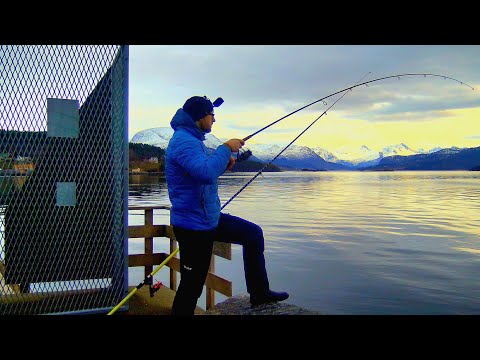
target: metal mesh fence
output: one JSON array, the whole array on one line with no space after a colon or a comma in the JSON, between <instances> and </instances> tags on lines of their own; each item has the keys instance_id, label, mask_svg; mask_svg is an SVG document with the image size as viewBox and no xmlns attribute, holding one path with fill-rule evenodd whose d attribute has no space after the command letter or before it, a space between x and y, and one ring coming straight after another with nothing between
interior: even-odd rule
<instances>
[{"instance_id":1,"label":"metal mesh fence","mask_svg":"<svg viewBox=\"0 0 480 360\"><path fill-rule=\"evenodd\" d=\"M128 98L128 46L0 45L0 314L43 314L105 312L118 304L128 291L127 236L128 178L127 102Z\"/></svg>"}]
</instances>

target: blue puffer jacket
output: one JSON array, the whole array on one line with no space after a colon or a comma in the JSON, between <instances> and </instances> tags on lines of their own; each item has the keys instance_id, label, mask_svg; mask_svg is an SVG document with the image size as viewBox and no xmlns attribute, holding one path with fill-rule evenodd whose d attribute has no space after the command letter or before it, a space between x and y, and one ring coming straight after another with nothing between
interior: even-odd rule
<instances>
[{"instance_id":1,"label":"blue puffer jacket","mask_svg":"<svg viewBox=\"0 0 480 360\"><path fill-rule=\"evenodd\" d=\"M226 170L231 154L230 148L222 143L211 155L204 144L205 135L196 125L191 118L184 110L179 108L170 123L175 133L170 140L166 152L166 160L165 167L169 196L172 207L170 211L170 224L193 230L209 230L215 228L218 224L221 206L218 194L218 178Z\"/></svg>"}]
</instances>

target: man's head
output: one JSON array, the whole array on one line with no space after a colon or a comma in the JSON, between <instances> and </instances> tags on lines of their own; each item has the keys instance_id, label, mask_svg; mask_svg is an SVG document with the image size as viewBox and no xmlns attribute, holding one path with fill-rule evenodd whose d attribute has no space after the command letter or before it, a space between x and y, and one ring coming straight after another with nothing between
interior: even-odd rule
<instances>
[{"instance_id":1,"label":"man's head","mask_svg":"<svg viewBox=\"0 0 480 360\"><path fill-rule=\"evenodd\" d=\"M206 96L193 96L187 100L183 106L183 110L190 115L193 120L202 131L208 133L211 131L212 126L215 121L213 108L219 106L223 103L223 99L219 98L212 103Z\"/></svg>"}]
</instances>

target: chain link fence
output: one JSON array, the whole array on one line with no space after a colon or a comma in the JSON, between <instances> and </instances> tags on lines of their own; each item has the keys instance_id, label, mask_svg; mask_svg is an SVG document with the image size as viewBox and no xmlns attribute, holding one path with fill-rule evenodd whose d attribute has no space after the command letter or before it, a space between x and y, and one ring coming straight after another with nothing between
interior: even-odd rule
<instances>
[{"instance_id":1,"label":"chain link fence","mask_svg":"<svg viewBox=\"0 0 480 360\"><path fill-rule=\"evenodd\" d=\"M106 313L120 302L128 292L127 231L128 201L128 140L127 136L128 102L128 46L0 45L0 314L41 314Z\"/></svg>"}]
</instances>

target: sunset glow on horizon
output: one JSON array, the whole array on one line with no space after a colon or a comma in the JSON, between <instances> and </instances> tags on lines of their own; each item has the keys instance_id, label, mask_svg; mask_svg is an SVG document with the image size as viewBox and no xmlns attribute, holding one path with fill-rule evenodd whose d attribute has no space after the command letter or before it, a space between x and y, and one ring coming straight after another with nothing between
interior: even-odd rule
<instances>
[{"instance_id":1,"label":"sunset glow on horizon","mask_svg":"<svg viewBox=\"0 0 480 360\"><path fill-rule=\"evenodd\" d=\"M138 132L149 128L170 127L170 119L189 96L206 94L212 101L220 95L226 102L216 111L216 120L211 133L219 139L243 138L294 111L322 97L352 85L352 79L360 80L359 74L366 74L365 69L375 68L366 80L371 80L395 74L422 72L440 74L457 80L420 76L380 81L353 89L329 109L340 94L296 113L252 137L247 143L286 145L292 141L328 108L327 113L319 118L294 144L303 146L324 148L332 151L342 148L360 148L363 144L373 150L380 150L387 146L403 143L411 148L428 150L437 147L476 147L480 145L480 46L420 46L416 45L344 46L228 46L131 46L129 125L129 140ZM210 53L212 57L205 57L200 64L188 58L189 53L199 53L202 49ZM348 57L356 56L355 61L348 65ZM382 62L377 62L381 52Z\"/></svg>"}]
</instances>

